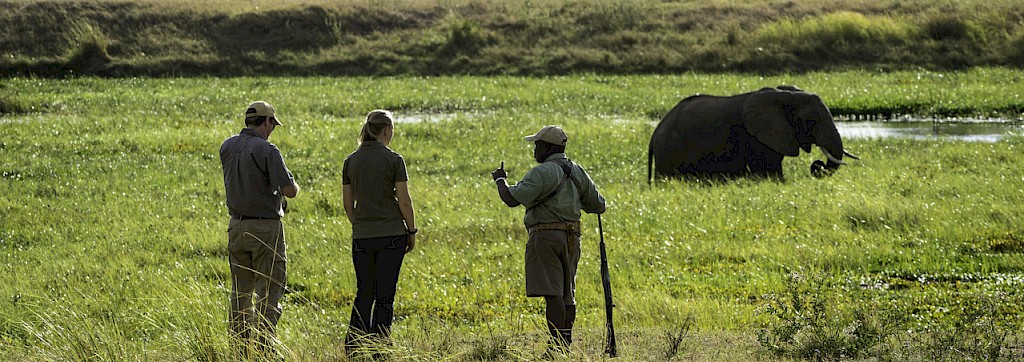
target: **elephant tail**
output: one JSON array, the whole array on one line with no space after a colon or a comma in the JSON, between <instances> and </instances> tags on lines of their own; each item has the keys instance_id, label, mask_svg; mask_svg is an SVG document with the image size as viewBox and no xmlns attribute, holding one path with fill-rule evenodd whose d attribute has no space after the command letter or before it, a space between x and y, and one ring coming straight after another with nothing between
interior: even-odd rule
<instances>
[{"instance_id":1,"label":"elephant tail","mask_svg":"<svg viewBox=\"0 0 1024 362\"><path fill-rule=\"evenodd\" d=\"M648 152L648 172L647 179L649 186L652 182L652 176L653 154L653 143L652 141L649 145Z\"/></svg>"}]
</instances>

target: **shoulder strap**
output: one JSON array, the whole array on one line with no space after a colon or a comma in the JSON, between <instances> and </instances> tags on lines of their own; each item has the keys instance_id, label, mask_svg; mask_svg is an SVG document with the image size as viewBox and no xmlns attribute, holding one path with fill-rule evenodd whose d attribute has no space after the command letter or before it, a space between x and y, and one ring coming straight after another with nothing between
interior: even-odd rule
<instances>
[{"instance_id":1,"label":"shoulder strap","mask_svg":"<svg viewBox=\"0 0 1024 362\"><path fill-rule=\"evenodd\" d=\"M581 189L580 185L578 184L578 180L572 176L572 170L577 167L575 163L570 160L572 159L567 159L567 163L561 166L564 172L566 177L571 180L573 185L575 186L577 190Z\"/></svg>"},{"instance_id":2,"label":"shoulder strap","mask_svg":"<svg viewBox=\"0 0 1024 362\"><path fill-rule=\"evenodd\" d=\"M548 161L553 162L561 168L564 174L560 179L560 181L553 191L536 203L531 208L539 206L545 203L556 195L561 189L564 184L566 179L570 179L574 181L572 183L578 190L579 186L576 185L576 182L574 178L572 178L572 170L573 164L570 159L567 163L563 164L556 161Z\"/></svg>"}]
</instances>

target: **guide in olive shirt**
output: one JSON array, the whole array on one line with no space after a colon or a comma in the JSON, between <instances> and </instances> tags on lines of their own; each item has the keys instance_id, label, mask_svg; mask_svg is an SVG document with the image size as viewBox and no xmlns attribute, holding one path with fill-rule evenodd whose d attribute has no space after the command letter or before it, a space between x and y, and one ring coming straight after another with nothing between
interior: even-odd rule
<instances>
[{"instance_id":1,"label":"guide in olive shirt","mask_svg":"<svg viewBox=\"0 0 1024 362\"><path fill-rule=\"evenodd\" d=\"M581 210L590 213L604 213L605 201L585 170L568 159L564 152L569 138L559 126L545 126L541 130L525 139L535 143L534 158L540 164L528 171L520 182L510 187L506 182L507 176L503 165L492 173L501 199L508 207L525 206L524 224L529 232L525 253L525 267L526 293L528 297L544 297L546 306L545 316L551 337L548 352L565 356L568 352L572 342L572 330L576 316L575 293L577 268L580 257L580 222Z\"/></svg>"},{"instance_id":2,"label":"guide in olive shirt","mask_svg":"<svg viewBox=\"0 0 1024 362\"><path fill-rule=\"evenodd\" d=\"M556 153L547 157L542 163L528 171L522 180L508 188L512 196L526 207L524 222L527 229L538 224L568 221L580 221L581 210L591 213L600 213L604 211L604 200L597 190L596 186L582 167L572 162L562 153ZM563 167L570 167L571 176L567 179ZM549 199L543 200L548 195L552 195ZM556 191L552 185L558 185Z\"/></svg>"}]
</instances>

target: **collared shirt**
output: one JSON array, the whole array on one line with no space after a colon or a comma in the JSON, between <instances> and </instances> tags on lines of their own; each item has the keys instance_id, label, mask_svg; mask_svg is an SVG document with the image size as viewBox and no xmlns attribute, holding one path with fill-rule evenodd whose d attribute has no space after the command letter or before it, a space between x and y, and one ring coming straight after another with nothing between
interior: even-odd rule
<instances>
[{"instance_id":1,"label":"collared shirt","mask_svg":"<svg viewBox=\"0 0 1024 362\"><path fill-rule=\"evenodd\" d=\"M220 151L226 195L226 202L229 214L256 217L278 218L284 216L283 205L284 198L279 189L294 184L294 178L285 165L282 155L276 146L263 138L253 129L245 128L237 135L230 137L223 142Z\"/></svg>"},{"instance_id":2,"label":"collared shirt","mask_svg":"<svg viewBox=\"0 0 1024 362\"><path fill-rule=\"evenodd\" d=\"M566 179L554 196L544 202L544 199L553 192L565 176L561 165L570 163L564 153L557 153L549 156L544 162L528 171L518 183L509 187L510 194L527 208L524 218L524 223L527 228L542 223L551 223L567 221L579 221L581 216L581 209L589 213L603 213L605 209L605 201L602 195L597 191L596 186L583 168L574 163L571 171L572 179Z\"/></svg>"},{"instance_id":3,"label":"collared shirt","mask_svg":"<svg viewBox=\"0 0 1024 362\"><path fill-rule=\"evenodd\" d=\"M343 168L343 185L351 185L355 202L352 221L352 239L359 239L406 235L406 225L396 197L395 183L409 181L403 157L378 141L363 141L355 152L346 157Z\"/></svg>"}]
</instances>

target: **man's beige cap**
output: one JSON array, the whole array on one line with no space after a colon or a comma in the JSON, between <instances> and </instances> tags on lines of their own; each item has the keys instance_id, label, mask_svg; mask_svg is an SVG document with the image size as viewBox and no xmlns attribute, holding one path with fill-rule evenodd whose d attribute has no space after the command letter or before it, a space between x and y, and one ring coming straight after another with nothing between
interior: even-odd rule
<instances>
[{"instance_id":1,"label":"man's beige cap","mask_svg":"<svg viewBox=\"0 0 1024 362\"><path fill-rule=\"evenodd\" d=\"M270 117L274 120L275 124L282 125L279 120L276 116L274 107L268 103L263 101L255 101L249 105L245 113L246 118L263 116Z\"/></svg>"},{"instance_id":2,"label":"man's beige cap","mask_svg":"<svg viewBox=\"0 0 1024 362\"><path fill-rule=\"evenodd\" d=\"M534 135L526 136L525 140L533 142L540 140L552 144L560 146L565 146L567 143L567 136L563 129L557 126L550 125L542 128Z\"/></svg>"}]
</instances>

